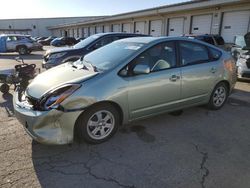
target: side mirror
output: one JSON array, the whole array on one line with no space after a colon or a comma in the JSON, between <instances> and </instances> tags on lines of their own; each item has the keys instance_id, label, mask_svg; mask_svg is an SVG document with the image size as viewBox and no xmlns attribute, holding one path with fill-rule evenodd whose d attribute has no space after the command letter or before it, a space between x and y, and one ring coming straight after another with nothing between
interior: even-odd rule
<instances>
[{"instance_id":1,"label":"side mirror","mask_svg":"<svg viewBox=\"0 0 250 188\"><path fill-rule=\"evenodd\" d=\"M150 67L147 65L140 64L136 65L133 71L133 73L137 75L144 74L149 74L150 72Z\"/></svg>"}]
</instances>

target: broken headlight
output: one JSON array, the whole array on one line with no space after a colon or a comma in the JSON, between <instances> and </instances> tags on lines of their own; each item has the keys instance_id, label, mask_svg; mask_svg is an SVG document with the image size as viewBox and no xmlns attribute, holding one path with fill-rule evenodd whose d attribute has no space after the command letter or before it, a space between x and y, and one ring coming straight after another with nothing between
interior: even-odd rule
<instances>
[{"instance_id":1,"label":"broken headlight","mask_svg":"<svg viewBox=\"0 0 250 188\"><path fill-rule=\"evenodd\" d=\"M70 85L65 85L55 89L51 91L44 95L40 101L40 106L41 110L46 110L55 109L59 107L61 103L78 89L82 86L79 84L68 84Z\"/></svg>"}]
</instances>

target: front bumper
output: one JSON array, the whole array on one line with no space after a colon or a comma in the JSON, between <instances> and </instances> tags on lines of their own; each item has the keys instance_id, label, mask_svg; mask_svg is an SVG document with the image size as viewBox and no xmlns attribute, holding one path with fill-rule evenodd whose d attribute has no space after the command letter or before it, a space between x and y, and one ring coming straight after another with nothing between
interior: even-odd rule
<instances>
[{"instance_id":1,"label":"front bumper","mask_svg":"<svg viewBox=\"0 0 250 188\"><path fill-rule=\"evenodd\" d=\"M250 78L250 68L248 68L248 66L246 64L246 59L242 58L239 58L237 62L237 74L238 78Z\"/></svg>"},{"instance_id":2,"label":"front bumper","mask_svg":"<svg viewBox=\"0 0 250 188\"><path fill-rule=\"evenodd\" d=\"M25 131L35 140L41 143L46 144L55 144L59 145L71 143L73 142L74 132L74 126L76 121L78 117L82 111L70 112L65 113L57 110L43 111L36 111L31 108L27 103L23 102L19 102L18 97L16 91L13 97L13 102L15 114L20 123L24 126Z\"/></svg>"}]
</instances>

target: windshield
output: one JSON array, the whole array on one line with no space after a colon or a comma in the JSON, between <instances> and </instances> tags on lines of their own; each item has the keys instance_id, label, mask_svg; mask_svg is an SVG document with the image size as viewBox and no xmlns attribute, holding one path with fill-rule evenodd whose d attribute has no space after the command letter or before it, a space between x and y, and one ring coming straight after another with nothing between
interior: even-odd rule
<instances>
[{"instance_id":1,"label":"windshield","mask_svg":"<svg viewBox=\"0 0 250 188\"><path fill-rule=\"evenodd\" d=\"M99 49L98 49L91 53L85 56L83 60L74 62L75 66L79 67L79 65L86 66L86 64L91 64L91 66L95 68L99 71L103 71L111 69L119 64L127 58L135 53L141 48L142 48L144 44L140 43L116 41Z\"/></svg>"},{"instance_id":2,"label":"windshield","mask_svg":"<svg viewBox=\"0 0 250 188\"><path fill-rule=\"evenodd\" d=\"M75 45L74 44L74 48L82 48L86 46L94 41L100 37L99 35L93 35L85 39L80 41L80 42Z\"/></svg>"},{"instance_id":3,"label":"windshield","mask_svg":"<svg viewBox=\"0 0 250 188\"><path fill-rule=\"evenodd\" d=\"M235 44L241 47L242 48L246 46L246 42L245 41L244 36L238 36L240 35L236 36L235 40Z\"/></svg>"}]
</instances>

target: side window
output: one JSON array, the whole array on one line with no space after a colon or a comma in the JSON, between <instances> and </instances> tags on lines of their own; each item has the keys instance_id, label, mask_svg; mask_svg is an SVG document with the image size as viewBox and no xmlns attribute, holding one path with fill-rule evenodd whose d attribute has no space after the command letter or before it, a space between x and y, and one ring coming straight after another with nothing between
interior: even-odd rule
<instances>
[{"instance_id":1,"label":"side window","mask_svg":"<svg viewBox=\"0 0 250 188\"><path fill-rule=\"evenodd\" d=\"M215 39L218 45L224 45L225 44L224 39L220 36L214 36Z\"/></svg>"},{"instance_id":2,"label":"side window","mask_svg":"<svg viewBox=\"0 0 250 188\"><path fill-rule=\"evenodd\" d=\"M209 61L209 56L208 51L206 47L200 44L195 43L191 42L183 42L185 41L179 43L179 44L181 59L181 64L184 65L190 65L202 63Z\"/></svg>"},{"instance_id":3,"label":"side window","mask_svg":"<svg viewBox=\"0 0 250 188\"><path fill-rule=\"evenodd\" d=\"M205 36L204 38L204 42L214 45L214 41L212 37L210 36Z\"/></svg>"},{"instance_id":4,"label":"side window","mask_svg":"<svg viewBox=\"0 0 250 188\"><path fill-rule=\"evenodd\" d=\"M212 60L218 60L221 56L221 52L218 50L211 48L209 48L210 54Z\"/></svg>"},{"instance_id":5,"label":"side window","mask_svg":"<svg viewBox=\"0 0 250 188\"><path fill-rule=\"evenodd\" d=\"M9 42L11 41L11 38L9 37L7 37L6 41Z\"/></svg>"},{"instance_id":6,"label":"side window","mask_svg":"<svg viewBox=\"0 0 250 188\"><path fill-rule=\"evenodd\" d=\"M93 50L97 49L110 43L113 42L113 37L108 36L110 37L105 37L101 39L91 46L90 49Z\"/></svg>"},{"instance_id":7,"label":"side window","mask_svg":"<svg viewBox=\"0 0 250 188\"><path fill-rule=\"evenodd\" d=\"M18 39L14 36L8 36L6 40L8 41L6 42L16 41Z\"/></svg>"},{"instance_id":8,"label":"side window","mask_svg":"<svg viewBox=\"0 0 250 188\"><path fill-rule=\"evenodd\" d=\"M139 64L146 65L149 67L151 72L153 72L167 69L171 68L176 67L176 57L175 46L174 42L166 42L154 46L144 52L135 59L132 62L132 69L137 65Z\"/></svg>"}]
</instances>

